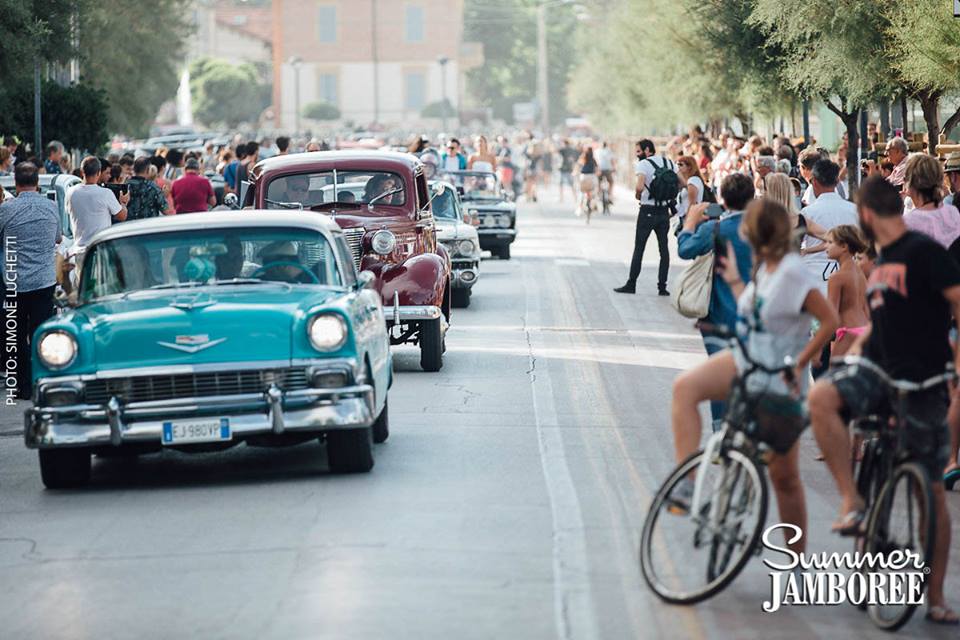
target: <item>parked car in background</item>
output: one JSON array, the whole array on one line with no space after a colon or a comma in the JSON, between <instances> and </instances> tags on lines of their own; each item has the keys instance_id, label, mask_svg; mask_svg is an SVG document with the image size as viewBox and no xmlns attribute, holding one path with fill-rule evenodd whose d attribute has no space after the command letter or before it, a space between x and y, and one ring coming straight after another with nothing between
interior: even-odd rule
<instances>
[{"instance_id":1,"label":"parked car in background","mask_svg":"<svg viewBox=\"0 0 960 640\"><path fill-rule=\"evenodd\" d=\"M40 326L33 346L34 404L25 414L26 446L38 449L42 480L48 488L78 486L91 477L91 453L150 453L167 447L192 452L219 450L238 445L292 445L319 438L326 441L330 469L335 472L365 472L373 467L371 441L384 441L388 434L387 391L392 381L391 354L379 295L371 289L372 274L358 273L343 231L323 216L305 216L300 213L242 211L158 218L115 225L96 235L86 249L76 307Z\"/></svg>"},{"instance_id":2,"label":"parked car in background","mask_svg":"<svg viewBox=\"0 0 960 640\"><path fill-rule=\"evenodd\" d=\"M437 241L435 220L431 209L430 194L422 164L412 155L388 152L352 150L305 153L274 157L260 161L251 172L251 182L245 193L243 205L266 209L298 209L328 215L342 228L358 269L370 271L375 275L374 289L381 294L392 345L411 343L420 346L420 366L427 371L438 371L442 366L451 307L451 266L449 254Z\"/></svg>"},{"instance_id":3,"label":"parked car in background","mask_svg":"<svg viewBox=\"0 0 960 640\"><path fill-rule=\"evenodd\" d=\"M479 243L479 238L476 228L464 218L463 207L456 189L452 184L441 181L431 181L432 209L437 227L437 238L451 257L452 266L451 279L452 294L451 298L453 306L464 308L469 306L473 288L479 278L481 253Z\"/></svg>"},{"instance_id":4,"label":"parked car in background","mask_svg":"<svg viewBox=\"0 0 960 640\"><path fill-rule=\"evenodd\" d=\"M516 224L516 205L510 199L504 190L496 173L480 171L451 171L444 174L445 178L454 184L460 193L464 207L470 212L475 212L479 220L478 231L481 249L490 251L493 255L503 259L510 259L510 245L515 241L517 233Z\"/></svg>"}]
</instances>

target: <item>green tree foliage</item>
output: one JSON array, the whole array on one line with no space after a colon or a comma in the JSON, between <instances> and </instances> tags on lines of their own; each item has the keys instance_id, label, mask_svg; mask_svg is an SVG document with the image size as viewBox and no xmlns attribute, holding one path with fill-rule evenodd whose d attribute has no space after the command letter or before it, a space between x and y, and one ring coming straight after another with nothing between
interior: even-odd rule
<instances>
[{"instance_id":1,"label":"green tree foliage","mask_svg":"<svg viewBox=\"0 0 960 640\"><path fill-rule=\"evenodd\" d=\"M67 62L76 52L72 45L70 16L76 11L84 10L90 2L86 0L0 0L0 77L5 81L34 72L32 66L26 63L39 58L45 62Z\"/></svg>"},{"instance_id":2,"label":"green tree foliage","mask_svg":"<svg viewBox=\"0 0 960 640\"><path fill-rule=\"evenodd\" d=\"M190 66L191 86L194 113L199 121L209 126L223 125L233 128L242 123L255 122L269 103L270 88L260 82L256 68L250 64L234 65L223 59L202 58L194 61Z\"/></svg>"},{"instance_id":3,"label":"green tree foliage","mask_svg":"<svg viewBox=\"0 0 960 640\"><path fill-rule=\"evenodd\" d=\"M102 91L89 85L62 86L50 81L43 83L41 95L42 120L41 125L45 140L59 140L69 147L91 152L98 152L108 142L106 96ZM34 85L30 78L21 78L5 84L4 89L0 94L0 131L15 132L22 138L31 141L34 135Z\"/></svg>"},{"instance_id":4,"label":"green tree foliage","mask_svg":"<svg viewBox=\"0 0 960 640\"><path fill-rule=\"evenodd\" d=\"M920 101L927 127L930 151L934 153L939 133L947 134L960 123L960 109L954 112L940 128L939 108L942 97L947 93L960 91L960 22L950 18L952 8L950 0L929 0L925 2L910 2L890 3L885 9L889 17L887 33L894 68L908 93Z\"/></svg>"},{"instance_id":5,"label":"green tree foliage","mask_svg":"<svg viewBox=\"0 0 960 640\"><path fill-rule=\"evenodd\" d=\"M326 121L339 119L341 114L339 110L336 106L325 101L315 101L307 104L303 109L302 113L304 117L315 120Z\"/></svg>"},{"instance_id":6,"label":"green tree foliage","mask_svg":"<svg viewBox=\"0 0 960 640\"><path fill-rule=\"evenodd\" d=\"M537 49L536 1L528 0L466 0L464 12L464 41L483 42L485 65L467 72L468 89L483 105L491 107L495 118L512 121L512 104L519 102L530 102L536 97ZM572 45L577 29L575 7L571 4L548 3L547 26L548 77L551 121L560 122L568 113L566 102L566 85L577 51Z\"/></svg>"},{"instance_id":7,"label":"green tree foliage","mask_svg":"<svg viewBox=\"0 0 960 640\"><path fill-rule=\"evenodd\" d=\"M189 0L151 0L147 2L94 2L82 0L88 7L80 12L79 31L81 58L81 79L105 91L109 102L109 127L111 131L140 135L145 133L162 103L175 95L184 52L183 44L190 31L189 22L193 3Z\"/></svg>"}]
</instances>

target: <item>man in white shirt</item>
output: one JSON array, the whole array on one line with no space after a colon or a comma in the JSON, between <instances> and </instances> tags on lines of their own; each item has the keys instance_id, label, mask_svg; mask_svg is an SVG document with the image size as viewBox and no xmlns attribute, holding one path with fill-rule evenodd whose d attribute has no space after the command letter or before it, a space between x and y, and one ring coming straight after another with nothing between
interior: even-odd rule
<instances>
[{"instance_id":1,"label":"man in white shirt","mask_svg":"<svg viewBox=\"0 0 960 640\"><path fill-rule=\"evenodd\" d=\"M81 162L81 169L84 176L84 184L74 188L67 199L67 206L74 235L75 244L79 247L86 247L93 236L100 231L110 227L113 221L120 222L126 220L127 214L126 205L130 198L129 193L120 194L119 198L110 190L96 184L101 170L100 161L96 157L88 156Z\"/></svg>"},{"instance_id":2,"label":"man in white shirt","mask_svg":"<svg viewBox=\"0 0 960 640\"><path fill-rule=\"evenodd\" d=\"M596 154L596 158L599 174L599 179L607 182L609 191L610 200L612 203L613 185L613 180L615 168L615 162L613 153L610 149L607 142L604 142Z\"/></svg>"},{"instance_id":3,"label":"man in white shirt","mask_svg":"<svg viewBox=\"0 0 960 640\"><path fill-rule=\"evenodd\" d=\"M840 166L828 159L821 159L815 163L811 172L811 185L815 199L814 203L803 209L802 213L807 222L813 222L827 230L842 225L858 225L859 220L856 205L844 199L836 192L839 176ZM801 254L812 279L825 296L827 291L827 279L838 268L837 263L826 257L824 242L808 234L804 239Z\"/></svg>"},{"instance_id":4,"label":"man in white shirt","mask_svg":"<svg viewBox=\"0 0 960 640\"><path fill-rule=\"evenodd\" d=\"M644 251L651 232L656 233L660 257L658 276L658 293L662 296L669 296L666 286L669 267L669 251L668 244L669 222L671 211L668 203L657 203L651 196L649 187L653 182L657 170L665 166L675 173L676 168L672 161L667 158L657 156L654 143L648 139L642 139L637 143L636 150L638 160L636 164L637 180L635 193L640 205L635 234L635 243L628 280L624 285L613 290L619 293L636 293L636 285L641 269Z\"/></svg>"}]
</instances>

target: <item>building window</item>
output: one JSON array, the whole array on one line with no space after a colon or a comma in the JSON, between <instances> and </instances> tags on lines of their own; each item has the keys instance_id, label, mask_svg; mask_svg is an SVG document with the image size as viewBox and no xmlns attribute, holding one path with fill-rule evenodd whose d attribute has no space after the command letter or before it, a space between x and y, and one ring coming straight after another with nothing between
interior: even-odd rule
<instances>
[{"instance_id":1,"label":"building window","mask_svg":"<svg viewBox=\"0 0 960 640\"><path fill-rule=\"evenodd\" d=\"M404 79L405 91L405 109L412 111L419 111L425 106L426 100L426 76L424 72L420 71L406 72Z\"/></svg>"},{"instance_id":2,"label":"building window","mask_svg":"<svg viewBox=\"0 0 960 640\"><path fill-rule=\"evenodd\" d=\"M319 42L324 43L333 43L337 41L337 6L325 5L318 6L318 34Z\"/></svg>"},{"instance_id":3,"label":"building window","mask_svg":"<svg viewBox=\"0 0 960 640\"><path fill-rule=\"evenodd\" d=\"M407 5L405 11L405 41L411 43L419 43L424 41L424 12L423 7L416 5Z\"/></svg>"},{"instance_id":4,"label":"building window","mask_svg":"<svg viewBox=\"0 0 960 640\"><path fill-rule=\"evenodd\" d=\"M337 76L332 73L325 73L323 72L318 75L318 99L338 107L337 82Z\"/></svg>"}]
</instances>

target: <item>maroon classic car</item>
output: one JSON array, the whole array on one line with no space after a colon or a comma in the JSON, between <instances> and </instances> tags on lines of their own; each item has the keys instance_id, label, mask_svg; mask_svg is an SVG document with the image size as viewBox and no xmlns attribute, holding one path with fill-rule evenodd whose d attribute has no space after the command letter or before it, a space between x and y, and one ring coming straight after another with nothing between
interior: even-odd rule
<instances>
[{"instance_id":1,"label":"maroon classic car","mask_svg":"<svg viewBox=\"0 0 960 640\"><path fill-rule=\"evenodd\" d=\"M301 209L331 216L344 231L358 269L373 272L375 287L381 294L392 344L415 343L420 345L422 369L436 372L442 367L445 335L450 317L450 257L436 239L435 225L430 204L431 196L421 163L413 155L372 151L334 151L306 153L274 157L259 162L251 172L251 183L244 195L244 205L262 209Z\"/></svg>"}]
</instances>

